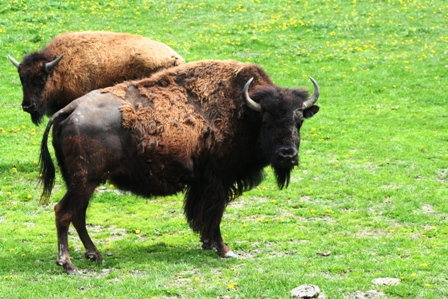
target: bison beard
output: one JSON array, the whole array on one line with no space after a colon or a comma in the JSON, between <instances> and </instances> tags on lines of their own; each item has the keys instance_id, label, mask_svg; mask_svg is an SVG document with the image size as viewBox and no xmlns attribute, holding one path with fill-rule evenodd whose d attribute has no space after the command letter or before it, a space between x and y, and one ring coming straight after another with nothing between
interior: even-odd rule
<instances>
[{"instance_id":1,"label":"bison beard","mask_svg":"<svg viewBox=\"0 0 448 299\"><path fill-rule=\"evenodd\" d=\"M277 167L273 167L276 180L279 189L284 189L282 188L288 187L290 179L290 173L292 169L292 167L288 169L288 168L281 167L283 168Z\"/></svg>"},{"instance_id":2,"label":"bison beard","mask_svg":"<svg viewBox=\"0 0 448 299\"><path fill-rule=\"evenodd\" d=\"M280 189L287 187L290 181L290 171L298 163L299 129L304 119L316 114L319 108L315 105L319 92L317 84L314 80L315 92L308 100L308 92L302 89L288 89L275 86L263 69L255 65L229 61L200 61L159 72L151 77L138 81L130 81L102 90L95 90L76 100L54 114L48 123L41 143L41 171L44 188L43 197L49 197L54 184L55 170L47 145L49 132L53 126L53 146L68 191L55 207L56 225L58 237L58 258L56 263L64 268L67 273L79 273L69 257L68 228L72 223L86 249L85 256L92 260L102 261L102 257L87 232L85 218L88 203L98 185L108 180L117 187L146 197L169 195L185 191L184 210L188 222L193 230L200 234L203 249L215 249L223 258L236 256L224 242L221 234L220 225L226 205L237 197L260 184L263 179L263 168L271 164Z\"/></svg>"},{"instance_id":3,"label":"bison beard","mask_svg":"<svg viewBox=\"0 0 448 299\"><path fill-rule=\"evenodd\" d=\"M37 126L41 124L43 121L43 117L45 113L46 109L46 106L40 106L38 110L34 112L30 113L32 122Z\"/></svg>"}]
</instances>

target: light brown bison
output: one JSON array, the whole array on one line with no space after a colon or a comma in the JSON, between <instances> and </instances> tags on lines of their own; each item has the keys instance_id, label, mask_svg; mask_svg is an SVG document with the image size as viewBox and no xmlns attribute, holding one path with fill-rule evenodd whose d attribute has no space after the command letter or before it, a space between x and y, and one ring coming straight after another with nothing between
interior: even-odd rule
<instances>
[{"instance_id":1,"label":"light brown bison","mask_svg":"<svg viewBox=\"0 0 448 299\"><path fill-rule=\"evenodd\" d=\"M124 190L128 190L143 196L163 196L185 191L184 211L191 228L200 234L203 249L216 249L221 257L232 257L236 256L224 242L220 229L220 223L227 204L244 192L260 184L263 178L263 168L271 164L280 188L288 186L291 171L299 162L300 129L305 118L312 117L320 109L315 104L319 95L319 88L316 82L310 78L315 88L313 95L308 98L308 91L299 88L289 89L274 85L264 70L257 65L232 61L200 61L162 71L146 79L124 83L101 90L95 90L74 101L53 115L47 126L42 140L40 161L44 186L43 199L48 198L53 187L55 176L55 170L47 145L49 131L53 125L53 146L68 191L55 207L56 224L58 237L58 258L56 263L64 268L67 273L76 273L77 269L70 260L67 236L70 223L74 225L86 249L85 257L102 262L102 257L87 233L85 219L87 206L96 187L107 180Z\"/></svg>"},{"instance_id":2,"label":"light brown bison","mask_svg":"<svg viewBox=\"0 0 448 299\"><path fill-rule=\"evenodd\" d=\"M31 114L31 119L36 125L40 123L44 114L51 115L75 99L95 89L111 86L126 80L138 79L148 77L156 71L185 63L184 59L167 45L141 36L122 33L102 32L72 32L59 35L40 51L27 54L20 63L8 55L9 60L17 67L23 89L23 99L22 106L23 110Z\"/></svg>"}]
</instances>

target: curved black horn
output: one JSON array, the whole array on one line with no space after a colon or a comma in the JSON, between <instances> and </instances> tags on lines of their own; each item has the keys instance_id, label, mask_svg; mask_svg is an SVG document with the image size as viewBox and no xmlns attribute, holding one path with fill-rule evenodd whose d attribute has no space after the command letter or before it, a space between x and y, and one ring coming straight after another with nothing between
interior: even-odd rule
<instances>
[{"instance_id":1,"label":"curved black horn","mask_svg":"<svg viewBox=\"0 0 448 299\"><path fill-rule=\"evenodd\" d=\"M248 80L243 89L243 96L247 106L253 110L259 112L261 112L261 105L251 99L248 93L248 90L249 86L253 80L253 78L252 78Z\"/></svg>"},{"instance_id":2,"label":"curved black horn","mask_svg":"<svg viewBox=\"0 0 448 299\"><path fill-rule=\"evenodd\" d=\"M314 87L314 92L310 98L303 103L302 109L305 110L309 108L315 104L319 97L320 93L319 87L316 81L311 77L309 77L310 81L313 83Z\"/></svg>"},{"instance_id":3,"label":"curved black horn","mask_svg":"<svg viewBox=\"0 0 448 299\"><path fill-rule=\"evenodd\" d=\"M19 69L20 63L10 56L8 55L7 57L17 69L18 67Z\"/></svg>"},{"instance_id":4,"label":"curved black horn","mask_svg":"<svg viewBox=\"0 0 448 299\"><path fill-rule=\"evenodd\" d=\"M64 56L64 54L61 55L52 61L45 64L45 69L47 73L49 73L58 65L60 61Z\"/></svg>"}]
</instances>

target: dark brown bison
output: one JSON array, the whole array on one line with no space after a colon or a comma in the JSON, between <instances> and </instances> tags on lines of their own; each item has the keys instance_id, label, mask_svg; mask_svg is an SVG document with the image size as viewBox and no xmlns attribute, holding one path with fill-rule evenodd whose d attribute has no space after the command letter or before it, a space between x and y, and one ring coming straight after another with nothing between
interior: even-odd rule
<instances>
[{"instance_id":1,"label":"dark brown bison","mask_svg":"<svg viewBox=\"0 0 448 299\"><path fill-rule=\"evenodd\" d=\"M9 60L17 67L23 89L23 99L22 106L23 110L31 114L32 121L37 125L41 122L44 114L51 115L75 99L95 89L111 86L124 81L148 77L156 71L185 63L184 59L167 45L141 36L122 33L102 32L73 32L58 35L43 50L26 55L20 63L8 55Z\"/></svg>"},{"instance_id":2,"label":"dark brown bison","mask_svg":"<svg viewBox=\"0 0 448 299\"><path fill-rule=\"evenodd\" d=\"M300 140L300 129L305 118L311 117L320 110L315 104L319 95L319 88L316 82L310 78L315 88L313 95L309 99L307 90L281 88L273 84L264 70L256 65L231 61L200 61L165 70L139 81L127 82L101 90L95 90L74 101L53 115L47 126L42 140L40 161L44 186L43 198L47 199L51 192L55 177L55 170L47 146L49 131L53 125L53 144L61 172L66 184L67 192L55 208L59 250L57 262L68 273L78 272L69 257L67 234L70 223L74 225L86 249L85 256L92 260L102 261L102 257L89 236L85 224L86 208L97 185L108 180L119 188L144 196L163 196L185 191L184 211L191 228L201 235L202 248L207 249L216 249L221 257L231 257L236 256L224 242L220 230L220 222L227 204L245 191L257 186L263 180L263 168L271 164L280 189L288 185L291 171L299 162L298 151Z\"/></svg>"}]
</instances>

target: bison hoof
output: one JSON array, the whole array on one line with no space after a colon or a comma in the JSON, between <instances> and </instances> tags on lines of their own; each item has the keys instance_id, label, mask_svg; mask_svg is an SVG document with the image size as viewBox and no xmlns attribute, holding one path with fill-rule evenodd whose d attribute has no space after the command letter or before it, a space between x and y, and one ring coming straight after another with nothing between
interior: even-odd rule
<instances>
[{"instance_id":1,"label":"bison hoof","mask_svg":"<svg viewBox=\"0 0 448 299\"><path fill-rule=\"evenodd\" d=\"M70 275L78 275L83 274L70 262L69 262L57 260L56 263L58 266L62 266L64 268L64 272Z\"/></svg>"},{"instance_id":2,"label":"bison hoof","mask_svg":"<svg viewBox=\"0 0 448 299\"><path fill-rule=\"evenodd\" d=\"M85 252L84 257L89 260L93 262L103 262L103 258L102 258L101 254L100 254L96 252Z\"/></svg>"}]
</instances>

